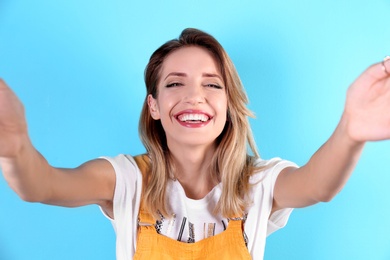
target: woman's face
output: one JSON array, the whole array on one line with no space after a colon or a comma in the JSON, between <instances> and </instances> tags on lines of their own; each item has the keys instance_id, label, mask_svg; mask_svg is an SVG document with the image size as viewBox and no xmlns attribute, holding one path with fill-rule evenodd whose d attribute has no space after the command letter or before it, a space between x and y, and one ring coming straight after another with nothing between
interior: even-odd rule
<instances>
[{"instance_id":1,"label":"woman's face","mask_svg":"<svg viewBox=\"0 0 390 260\"><path fill-rule=\"evenodd\" d=\"M192 46L190 47L184 47L175 51L167 56L162 65L158 86L158 95L155 100L150 94L148 97L148 103L152 117L156 120L160 120L165 131L169 148L180 147L184 145L196 146L201 145L207 146L213 144L222 131L225 125L227 117L227 98L225 86L220 72L218 66L213 57L207 50L199 47Z\"/></svg>"}]
</instances>

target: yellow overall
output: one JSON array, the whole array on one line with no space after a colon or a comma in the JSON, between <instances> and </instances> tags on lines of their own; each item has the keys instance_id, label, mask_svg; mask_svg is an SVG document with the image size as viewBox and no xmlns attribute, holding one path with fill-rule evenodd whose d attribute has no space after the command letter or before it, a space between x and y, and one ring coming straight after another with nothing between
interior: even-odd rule
<instances>
[{"instance_id":1,"label":"yellow overall","mask_svg":"<svg viewBox=\"0 0 390 260\"><path fill-rule=\"evenodd\" d=\"M154 226L156 222L149 213L144 210L141 203L139 215L139 222L147 225L139 225L138 230L138 237L136 247L136 251L133 259L138 260L151 260L158 259L171 260L175 259L192 260L207 260L222 259L227 260L231 259L238 260L242 259L249 260L251 257L245 244L243 233L243 224L241 219L237 220L230 220L226 230L214 236L192 243L187 243L175 240L160 234L158 234ZM146 170L145 159L140 156L135 159L145 179Z\"/></svg>"}]
</instances>

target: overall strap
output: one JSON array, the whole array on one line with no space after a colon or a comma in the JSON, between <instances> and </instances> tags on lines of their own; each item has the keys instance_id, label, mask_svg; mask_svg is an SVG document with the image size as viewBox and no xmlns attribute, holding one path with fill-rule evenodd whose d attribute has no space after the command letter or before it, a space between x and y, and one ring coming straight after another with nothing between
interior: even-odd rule
<instances>
[{"instance_id":1,"label":"overall strap","mask_svg":"<svg viewBox=\"0 0 390 260\"><path fill-rule=\"evenodd\" d=\"M145 188L145 184L148 180L150 171L150 159L148 155L146 154L141 154L143 155L138 155L134 157L133 157L142 175L142 181L143 185L141 195L141 200L139 212L139 217L138 215L140 225L154 225L156 221L155 220L144 208L144 206L143 193Z\"/></svg>"},{"instance_id":2,"label":"overall strap","mask_svg":"<svg viewBox=\"0 0 390 260\"><path fill-rule=\"evenodd\" d=\"M133 157L137 165L140 170L143 177L143 180L145 180L148 175L148 174L150 170L150 159L148 155L146 154L142 154Z\"/></svg>"}]
</instances>

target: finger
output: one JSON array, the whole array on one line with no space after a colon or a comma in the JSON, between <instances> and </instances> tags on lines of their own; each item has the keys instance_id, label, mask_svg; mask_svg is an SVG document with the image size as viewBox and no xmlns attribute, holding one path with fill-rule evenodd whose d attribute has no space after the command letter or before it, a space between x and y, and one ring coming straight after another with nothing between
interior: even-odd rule
<instances>
[{"instance_id":1,"label":"finger","mask_svg":"<svg viewBox=\"0 0 390 260\"><path fill-rule=\"evenodd\" d=\"M382 63L382 69L389 77L390 75L390 56L386 56L382 62L381 65Z\"/></svg>"},{"instance_id":2,"label":"finger","mask_svg":"<svg viewBox=\"0 0 390 260\"><path fill-rule=\"evenodd\" d=\"M375 82L388 78L390 78L390 59L388 55L382 62L371 65L368 69L358 77L358 80L369 81Z\"/></svg>"}]
</instances>

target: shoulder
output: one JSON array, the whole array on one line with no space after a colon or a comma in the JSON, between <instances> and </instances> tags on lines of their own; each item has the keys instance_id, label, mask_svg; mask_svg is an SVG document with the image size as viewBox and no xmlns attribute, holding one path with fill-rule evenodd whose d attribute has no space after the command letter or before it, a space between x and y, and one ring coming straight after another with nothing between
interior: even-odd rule
<instances>
[{"instance_id":1,"label":"shoulder","mask_svg":"<svg viewBox=\"0 0 390 260\"><path fill-rule=\"evenodd\" d=\"M99 159L103 159L107 161L111 164L115 171L116 172L120 172L124 171L128 172L129 171L138 169L137 163L136 162L133 156L124 154L120 154L118 155L113 157L105 156L100 157Z\"/></svg>"},{"instance_id":2,"label":"shoulder","mask_svg":"<svg viewBox=\"0 0 390 260\"><path fill-rule=\"evenodd\" d=\"M141 171L136 161L137 156L133 156L124 154L120 154L114 157L100 157L100 158L108 161L112 166L115 172L116 178L116 186L117 190L121 186L131 186L135 184L137 180L142 179Z\"/></svg>"},{"instance_id":3,"label":"shoulder","mask_svg":"<svg viewBox=\"0 0 390 260\"><path fill-rule=\"evenodd\" d=\"M113 200L113 214L109 214L110 216L114 215L116 220L119 219L126 218L126 211L129 206L132 212L138 208L141 189L142 189L142 177L141 172L133 156L124 154L120 154L113 157L107 156L98 158L107 161L112 165L115 173L115 186ZM129 204L128 201L131 201L136 204Z\"/></svg>"},{"instance_id":4,"label":"shoulder","mask_svg":"<svg viewBox=\"0 0 390 260\"><path fill-rule=\"evenodd\" d=\"M269 178L271 182L274 182L282 170L289 167L293 167L297 168L298 166L294 163L290 161L282 159L278 157L273 157L275 158L267 159L267 160L260 158L256 158L253 162L254 171L251 177L250 176L250 181L252 184L263 180Z\"/></svg>"}]
</instances>

